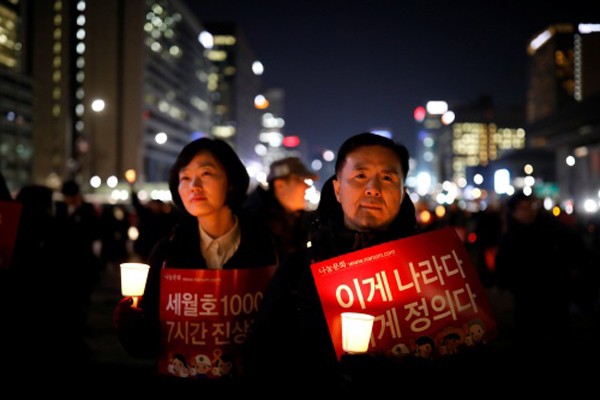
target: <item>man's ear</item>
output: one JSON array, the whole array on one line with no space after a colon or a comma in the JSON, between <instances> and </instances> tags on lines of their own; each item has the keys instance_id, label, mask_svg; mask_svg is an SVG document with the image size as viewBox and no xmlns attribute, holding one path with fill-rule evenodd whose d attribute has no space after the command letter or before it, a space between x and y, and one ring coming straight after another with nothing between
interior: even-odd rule
<instances>
[{"instance_id":1,"label":"man's ear","mask_svg":"<svg viewBox=\"0 0 600 400\"><path fill-rule=\"evenodd\" d=\"M338 202L340 202L339 192L340 188L340 183L337 179L333 179L332 182L335 196Z\"/></svg>"}]
</instances>

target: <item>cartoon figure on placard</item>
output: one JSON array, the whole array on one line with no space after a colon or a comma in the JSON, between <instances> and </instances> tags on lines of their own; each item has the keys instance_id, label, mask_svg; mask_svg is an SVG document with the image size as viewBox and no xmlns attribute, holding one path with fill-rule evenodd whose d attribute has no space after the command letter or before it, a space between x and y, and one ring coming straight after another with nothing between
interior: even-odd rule
<instances>
[{"instance_id":1,"label":"cartoon figure on placard","mask_svg":"<svg viewBox=\"0 0 600 400\"><path fill-rule=\"evenodd\" d=\"M402 343L398 343L391 348L389 352L392 355L398 357L403 357L410 354L410 350L408 346Z\"/></svg>"},{"instance_id":2,"label":"cartoon figure on placard","mask_svg":"<svg viewBox=\"0 0 600 400\"><path fill-rule=\"evenodd\" d=\"M229 378L233 377L233 370L234 366L233 357L225 354L216 359L213 364L213 375L217 376L221 378Z\"/></svg>"},{"instance_id":3,"label":"cartoon figure on placard","mask_svg":"<svg viewBox=\"0 0 600 400\"><path fill-rule=\"evenodd\" d=\"M469 320L466 326L466 336L464 341L466 346L478 346L486 344L486 336L485 338L486 331L484 323L480 319Z\"/></svg>"},{"instance_id":4,"label":"cartoon figure on placard","mask_svg":"<svg viewBox=\"0 0 600 400\"><path fill-rule=\"evenodd\" d=\"M221 378L222 374L222 372L220 366L222 359L223 354L221 349L216 349L213 351L212 368L211 370L213 377L217 378Z\"/></svg>"},{"instance_id":5,"label":"cartoon figure on placard","mask_svg":"<svg viewBox=\"0 0 600 400\"><path fill-rule=\"evenodd\" d=\"M191 374L194 378L199 379L210 379L208 374L210 371L212 366L209 357L203 354L198 354L190 360L191 370Z\"/></svg>"},{"instance_id":6,"label":"cartoon figure on placard","mask_svg":"<svg viewBox=\"0 0 600 400\"><path fill-rule=\"evenodd\" d=\"M464 341L464 334L463 330L455 327L448 327L439 332L436 338L438 343L439 354L443 356L447 355L458 354L460 347Z\"/></svg>"},{"instance_id":7,"label":"cartoon figure on placard","mask_svg":"<svg viewBox=\"0 0 600 400\"><path fill-rule=\"evenodd\" d=\"M415 351L414 353L416 357L421 358L428 359L432 359L433 357L435 346L434 340L429 336L424 335L419 337L415 340Z\"/></svg>"},{"instance_id":8,"label":"cartoon figure on placard","mask_svg":"<svg viewBox=\"0 0 600 400\"><path fill-rule=\"evenodd\" d=\"M190 373L190 369L185 358L182 354L178 353L174 353L168 366L168 371L172 374L179 377L185 378L189 377Z\"/></svg>"}]
</instances>

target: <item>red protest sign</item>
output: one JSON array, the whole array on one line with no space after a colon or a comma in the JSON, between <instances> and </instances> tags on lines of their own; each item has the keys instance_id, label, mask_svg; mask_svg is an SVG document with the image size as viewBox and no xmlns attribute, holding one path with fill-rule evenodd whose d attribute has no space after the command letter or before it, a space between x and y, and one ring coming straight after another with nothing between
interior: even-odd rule
<instances>
[{"instance_id":1,"label":"red protest sign","mask_svg":"<svg viewBox=\"0 0 600 400\"><path fill-rule=\"evenodd\" d=\"M216 379L235 375L236 359L240 346L244 341L259 305L268 282L274 273L275 266L251 269L215 270L197 269L180 269L166 268L161 270L160 313L161 337L161 352L158 362L158 372L184 378L205 379Z\"/></svg>"},{"instance_id":2,"label":"red protest sign","mask_svg":"<svg viewBox=\"0 0 600 400\"><path fill-rule=\"evenodd\" d=\"M409 354L430 358L434 358L457 352L463 346L474 346L483 344L497 336L497 328L487 296L463 244L452 227L437 230L382 244L313 264L311 268L338 358L343 354L340 313L350 311L370 314L375 316L368 352L400 355Z\"/></svg>"}]
</instances>

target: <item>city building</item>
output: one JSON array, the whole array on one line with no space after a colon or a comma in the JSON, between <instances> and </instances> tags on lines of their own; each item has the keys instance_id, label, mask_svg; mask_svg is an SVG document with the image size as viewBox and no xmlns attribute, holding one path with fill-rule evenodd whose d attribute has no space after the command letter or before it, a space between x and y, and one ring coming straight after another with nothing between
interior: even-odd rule
<instances>
[{"instance_id":1,"label":"city building","mask_svg":"<svg viewBox=\"0 0 600 400\"><path fill-rule=\"evenodd\" d=\"M229 142L246 163L258 162L265 169L272 160L280 155L280 147L262 157L255 151L267 124L283 120L283 90L269 90L270 106L263 109L254 106L260 93L262 68L242 30L232 22L202 22L179 0L88 1L78 0L9 1L0 0L0 18L7 40L0 42L0 106L4 117L0 149L2 170L13 191L27 183L41 183L57 189L65 179L77 179L87 195L98 195L101 202L125 187L124 175L127 170L136 170L138 190L153 197L168 197L166 185L168 171L180 149L189 141L202 136L218 137Z\"/></svg>"},{"instance_id":2,"label":"city building","mask_svg":"<svg viewBox=\"0 0 600 400\"><path fill-rule=\"evenodd\" d=\"M254 106L256 97L261 91L263 67L258 60L242 29L237 24L230 22L214 22L206 21L205 27L214 37L214 46L206 51L206 55L216 68L210 79L209 89L214 108L211 135L227 141L235 148L241 159L247 162L256 157L254 150L259 134L261 123L261 111Z\"/></svg>"},{"instance_id":3,"label":"city building","mask_svg":"<svg viewBox=\"0 0 600 400\"><path fill-rule=\"evenodd\" d=\"M598 209L600 185L600 94L600 24L555 24L532 36L528 49L530 67L529 72L529 87L527 93L528 148L549 149L555 154L555 167L558 190L558 195L567 208L589 204L592 212L595 205Z\"/></svg>"},{"instance_id":4,"label":"city building","mask_svg":"<svg viewBox=\"0 0 600 400\"><path fill-rule=\"evenodd\" d=\"M439 149L440 167L442 179L457 182L464 180L467 185L474 185L473 177L478 173L486 179L479 186L487 190L493 190L493 175L495 170L501 166L500 160L506 155L525 148L526 136L524 115L522 107L517 106L509 107L501 107L494 104L491 96L482 96L471 104L453 105L455 118L449 129L444 130L440 138Z\"/></svg>"},{"instance_id":5,"label":"city building","mask_svg":"<svg viewBox=\"0 0 600 400\"><path fill-rule=\"evenodd\" d=\"M600 105L600 24L556 24L532 36L527 49L529 57L529 78L526 107L497 107L492 104L491 98L481 97L476 103L463 105L453 104L445 109L432 112L424 106L415 110L415 120L419 124L416 187L419 194L433 196L443 191L443 182L451 182L461 188L463 195L471 196L472 188L483 189L488 195L509 194L516 190L532 191L542 197L548 198L570 212L578 206L582 210L594 212L600 208L600 115L597 111ZM502 170L506 173L508 187L497 192L496 173ZM447 120L449 114L453 117L451 122Z\"/></svg>"},{"instance_id":6,"label":"city building","mask_svg":"<svg viewBox=\"0 0 600 400\"><path fill-rule=\"evenodd\" d=\"M31 75L31 57L25 50L32 45L27 29L27 11L25 3L18 1L0 0L0 168L10 191L15 192L21 187L32 180L32 167L34 154L33 131L33 106L34 102L33 89L34 84Z\"/></svg>"},{"instance_id":7,"label":"city building","mask_svg":"<svg viewBox=\"0 0 600 400\"><path fill-rule=\"evenodd\" d=\"M498 161L503 155L525 147L525 123L521 107L496 107L491 96L481 96L472 103L450 105L444 101L436 101L428 102L425 107L418 107L414 113L415 120L419 125L418 141L419 149L416 161L415 190L419 195L435 198L442 192L450 192L446 188L450 185L454 188L451 195L444 197L446 202L451 202L458 197L472 199L474 188L490 193L493 189L493 176L495 168L499 166ZM482 182L476 182L475 176L483 178Z\"/></svg>"},{"instance_id":8,"label":"city building","mask_svg":"<svg viewBox=\"0 0 600 400\"><path fill-rule=\"evenodd\" d=\"M56 187L65 179L78 179L85 191L106 194L112 191L116 182L123 180L124 171L135 169L141 185L164 185L168 170L179 150L194 137L209 134L213 112L208 89L208 82L214 66L204 56L205 47L197 39L203 28L182 3L176 0L117 1L54 0L30 2L33 11L31 25L35 45L31 50L34 63L32 76L35 83L34 160L33 180Z\"/></svg>"}]
</instances>

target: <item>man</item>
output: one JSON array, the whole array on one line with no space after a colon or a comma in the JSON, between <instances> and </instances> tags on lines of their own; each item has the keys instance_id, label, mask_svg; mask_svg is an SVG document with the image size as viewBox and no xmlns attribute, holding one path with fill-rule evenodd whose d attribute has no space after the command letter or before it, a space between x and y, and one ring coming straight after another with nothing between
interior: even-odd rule
<instances>
[{"instance_id":1,"label":"man","mask_svg":"<svg viewBox=\"0 0 600 400\"><path fill-rule=\"evenodd\" d=\"M259 388L267 382L277 382L297 393L306 390L310 393L316 386L320 392L338 395L348 389L338 362L310 267L312 263L417 233L415 211L405 189L405 181L408 171L409 155L406 147L382 136L370 133L361 133L347 139L340 147L335 167L336 175L326 182L317 213L318 217L310 248L293 253L278 269L265 293L258 316L246 343L248 358L246 369L249 382Z\"/></svg>"},{"instance_id":2,"label":"man","mask_svg":"<svg viewBox=\"0 0 600 400\"><path fill-rule=\"evenodd\" d=\"M267 225L272 234L277 247L280 262L282 262L288 254L306 247L308 239L308 229L312 213L306 209L306 191L319 176L309 171L298 157L288 157L274 161L271 165L267 180L269 186L265 188L259 185L249 196L245 203L245 207Z\"/></svg>"},{"instance_id":3,"label":"man","mask_svg":"<svg viewBox=\"0 0 600 400\"><path fill-rule=\"evenodd\" d=\"M101 268L100 259L96 250L97 243L100 239L100 218L93 204L85 200L79 184L74 180L68 180L63 183L61 190L63 201L56 202L55 210L58 232L57 245L63 256L61 262L62 268L69 273L71 278L77 283L76 287L79 293L79 298L83 307L87 308L91 301L91 295L94 287L98 281Z\"/></svg>"},{"instance_id":4,"label":"man","mask_svg":"<svg viewBox=\"0 0 600 400\"><path fill-rule=\"evenodd\" d=\"M508 199L506 205L507 228L501 237L495 261L495 271L498 286L511 292L514 296L515 350L520 354L535 355L535 358L546 357L550 359L568 352L569 345L560 350L550 351L557 343L569 343L572 339L571 295L581 291L574 288L574 278L580 276L588 263L585 246L578 233L543 209L539 198L519 192Z\"/></svg>"}]
</instances>

